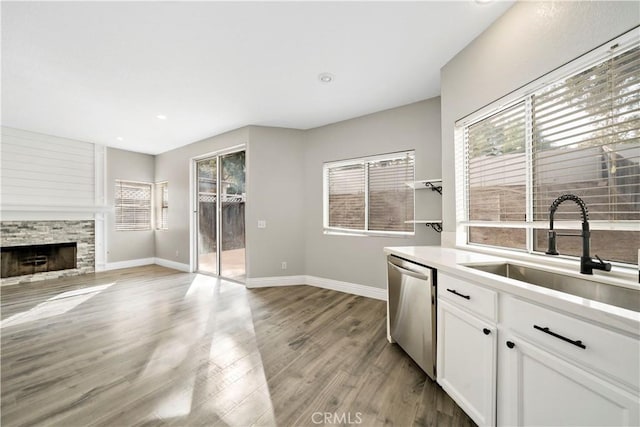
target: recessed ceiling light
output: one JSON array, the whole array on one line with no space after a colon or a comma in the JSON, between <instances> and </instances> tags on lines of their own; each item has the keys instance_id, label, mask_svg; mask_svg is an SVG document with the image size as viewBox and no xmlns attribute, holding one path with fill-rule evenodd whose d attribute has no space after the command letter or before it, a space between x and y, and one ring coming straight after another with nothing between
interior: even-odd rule
<instances>
[{"instance_id":1,"label":"recessed ceiling light","mask_svg":"<svg viewBox=\"0 0 640 427\"><path fill-rule=\"evenodd\" d=\"M321 83L330 83L334 80L334 76L331 74L326 72L324 73L319 74L318 78Z\"/></svg>"},{"instance_id":2,"label":"recessed ceiling light","mask_svg":"<svg viewBox=\"0 0 640 427\"><path fill-rule=\"evenodd\" d=\"M158 114L156 117L161 120L166 120L167 118L167 116L162 114Z\"/></svg>"},{"instance_id":3,"label":"recessed ceiling light","mask_svg":"<svg viewBox=\"0 0 640 427\"><path fill-rule=\"evenodd\" d=\"M475 0L476 3L482 4L486 4L491 2L494 0Z\"/></svg>"},{"instance_id":4,"label":"recessed ceiling light","mask_svg":"<svg viewBox=\"0 0 640 427\"><path fill-rule=\"evenodd\" d=\"M116 139L119 141L123 141L125 139L122 137L117 137Z\"/></svg>"}]
</instances>

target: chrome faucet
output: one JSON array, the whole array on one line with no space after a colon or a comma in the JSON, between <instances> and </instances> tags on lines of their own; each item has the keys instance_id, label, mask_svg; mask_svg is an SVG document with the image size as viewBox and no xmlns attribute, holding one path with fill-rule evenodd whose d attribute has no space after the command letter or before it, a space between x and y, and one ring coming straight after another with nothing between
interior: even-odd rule
<instances>
[{"instance_id":1,"label":"chrome faucet","mask_svg":"<svg viewBox=\"0 0 640 427\"><path fill-rule=\"evenodd\" d=\"M588 213L586 205L582 199L572 194L565 194L554 200L549 209L550 217L550 224L548 234L548 249L545 254L552 255L559 255L557 249L556 240L557 236L565 236L582 237L583 247L582 255L580 258L580 273L585 274L593 274L593 269L611 271L611 264L603 261L596 255L597 261L593 260L590 255L590 232L588 220ZM560 204L568 200L574 201L581 208L582 224L582 232L579 234L558 234L554 229L554 215Z\"/></svg>"}]
</instances>

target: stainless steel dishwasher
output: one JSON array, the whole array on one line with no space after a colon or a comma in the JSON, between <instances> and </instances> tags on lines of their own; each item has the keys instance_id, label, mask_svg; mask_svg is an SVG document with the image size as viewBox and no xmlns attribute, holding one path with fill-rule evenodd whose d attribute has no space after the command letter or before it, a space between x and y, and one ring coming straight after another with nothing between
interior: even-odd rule
<instances>
[{"instance_id":1,"label":"stainless steel dishwasher","mask_svg":"<svg viewBox=\"0 0 640 427\"><path fill-rule=\"evenodd\" d=\"M436 313L435 309L436 293L436 270L389 254L387 258L388 264L388 330L390 341L395 342L424 370L431 379L436 380L435 366L436 362Z\"/></svg>"}]
</instances>

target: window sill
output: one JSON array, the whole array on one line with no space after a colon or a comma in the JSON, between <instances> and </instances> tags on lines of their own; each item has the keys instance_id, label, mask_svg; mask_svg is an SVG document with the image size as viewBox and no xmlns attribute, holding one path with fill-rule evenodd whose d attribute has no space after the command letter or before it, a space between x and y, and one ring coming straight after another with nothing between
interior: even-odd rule
<instances>
[{"instance_id":1,"label":"window sill","mask_svg":"<svg viewBox=\"0 0 640 427\"><path fill-rule=\"evenodd\" d=\"M323 232L324 235L339 236L362 237L373 237L396 238L411 238L415 236L415 232L406 233L402 232L361 232L355 231L353 232L340 230L324 229Z\"/></svg>"}]
</instances>

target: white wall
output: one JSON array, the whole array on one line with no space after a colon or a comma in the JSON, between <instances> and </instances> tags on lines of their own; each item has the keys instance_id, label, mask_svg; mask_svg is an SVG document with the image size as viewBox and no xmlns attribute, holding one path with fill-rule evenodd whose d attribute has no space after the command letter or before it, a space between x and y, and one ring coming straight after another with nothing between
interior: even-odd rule
<instances>
[{"instance_id":1,"label":"white wall","mask_svg":"<svg viewBox=\"0 0 640 427\"><path fill-rule=\"evenodd\" d=\"M380 288L386 288L386 264L382 248L387 246L426 245L439 245L440 235L423 225L416 225L415 237L364 237L329 235L323 233L322 203L323 199L322 166L324 162L415 149L415 169L416 179L433 179L441 176L440 98L433 98L428 100L317 128L305 132L305 192L305 256L306 274L341 281ZM441 196L430 190L416 191L416 218L440 218Z\"/></svg>"},{"instance_id":2,"label":"white wall","mask_svg":"<svg viewBox=\"0 0 640 427\"><path fill-rule=\"evenodd\" d=\"M107 182L106 186L107 202L110 208L106 221L107 235L107 264L120 263L127 261L148 259L155 257L155 242L153 230L122 231L116 231L114 210L115 202L115 180L125 180L154 183L154 156L150 155L111 148L107 149Z\"/></svg>"},{"instance_id":3,"label":"white wall","mask_svg":"<svg viewBox=\"0 0 640 427\"><path fill-rule=\"evenodd\" d=\"M562 65L640 24L640 15L637 2L585 2L526 2L516 3L490 27L445 65L441 71L442 121L442 156L443 184L446 189L455 189L454 158L454 122L536 79ZM445 191L443 197L444 245L455 242L455 194L451 191Z\"/></svg>"},{"instance_id":4,"label":"white wall","mask_svg":"<svg viewBox=\"0 0 640 427\"><path fill-rule=\"evenodd\" d=\"M11 205L22 205L29 208L44 208L48 206L78 206L89 207L95 205L95 149L92 143L62 138L10 128L2 127L1 192L3 207Z\"/></svg>"}]
</instances>

